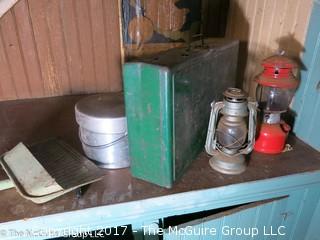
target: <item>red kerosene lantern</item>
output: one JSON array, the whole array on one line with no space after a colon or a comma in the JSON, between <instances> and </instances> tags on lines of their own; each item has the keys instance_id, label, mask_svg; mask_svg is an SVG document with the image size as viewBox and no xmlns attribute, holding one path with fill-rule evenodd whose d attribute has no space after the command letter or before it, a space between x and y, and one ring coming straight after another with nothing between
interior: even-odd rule
<instances>
[{"instance_id":1,"label":"red kerosene lantern","mask_svg":"<svg viewBox=\"0 0 320 240\"><path fill-rule=\"evenodd\" d=\"M284 122L281 118L281 113L286 112L294 95L296 89L298 85L298 81L292 72L298 66L294 61L287 57L279 55L275 55L265 59L261 64L264 68L263 72L256 77L256 81L258 84L256 91L256 97L263 115L263 119L259 129L258 136L255 143L254 150L259 152L271 154L276 154L283 151L288 133L291 129L289 125Z\"/></svg>"}]
</instances>

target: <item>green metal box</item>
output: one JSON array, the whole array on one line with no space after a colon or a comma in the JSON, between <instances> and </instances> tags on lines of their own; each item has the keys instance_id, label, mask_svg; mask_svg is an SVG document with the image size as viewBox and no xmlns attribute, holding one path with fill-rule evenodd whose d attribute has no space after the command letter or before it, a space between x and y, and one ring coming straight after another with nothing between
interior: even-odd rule
<instances>
[{"instance_id":1,"label":"green metal box","mask_svg":"<svg viewBox=\"0 0 320 240\"><path fill-rule=\"evenodd\" d=\"M190 49L184 48L176 48L160 54L133 62L126 63L123 69L125 104L128 128L129 148L131 159L131 172L133 176L153 183L168 188L181 176L191 162L202 151L205 141L209 117L211 109L210 103L221 98L223 91L228 87L235 86L238 48L238 41L229 41L221 40L212 40L205 46L194 46Z\"/></svg>"}]
</instances>

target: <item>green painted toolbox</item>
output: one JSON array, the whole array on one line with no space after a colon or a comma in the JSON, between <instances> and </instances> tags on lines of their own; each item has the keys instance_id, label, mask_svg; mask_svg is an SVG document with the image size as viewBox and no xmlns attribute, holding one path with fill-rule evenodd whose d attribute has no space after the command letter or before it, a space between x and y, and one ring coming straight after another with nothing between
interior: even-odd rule
<instances>
[{"instance_id":1,"label":"green painted toolbox","mask_svg":"<svg viewBox=\"0 0 320 240\"><path fill-rule=\"evenodd\" d=\"M238 49L238 41L219 40L209 40L204 46L194 45L190 48L177 48L146 58L139 59L125 64L123 69L125 104L128 128L129 148L131 160L131 172L134 177L145 180L164 187L170 188L202 150L205 142L208 122L211 109L210 104L213 100L219 100L222 96L222 92L228 87L235 86Z\"/></svg>"}]
</instances>

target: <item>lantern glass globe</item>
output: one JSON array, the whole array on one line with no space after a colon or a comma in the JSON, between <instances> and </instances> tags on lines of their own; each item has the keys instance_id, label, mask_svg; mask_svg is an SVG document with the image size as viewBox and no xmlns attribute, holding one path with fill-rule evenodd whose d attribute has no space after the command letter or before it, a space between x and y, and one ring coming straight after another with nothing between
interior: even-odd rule
<instances>
[{"instance_id":1,"label":"lantern glass globe","mask_svg":"<svg viewBox=\"0 0 320 240\"><path fill-rule=\"evenodd\" d=\"M295 92L295 89L278 88L260 85L259 84L256 90L256 98L258 102L259 106L259 108L265 112L279 112L279 113L287 111Z\"/></svg>"},{"instance_id":2,"label":"lantern glass globe","mask_svg":"<svg viewBox=\"0 0 320 240\"><path fill-rule=\"evenodd\" d=\"M248 130L247 125L243 117L238 117L238 118L227 116L223 116L219 121L217 128L217 140L220 145L230 150L237 150L243 147L244 143L246 142Z\"/></svg>"}]
</instances>

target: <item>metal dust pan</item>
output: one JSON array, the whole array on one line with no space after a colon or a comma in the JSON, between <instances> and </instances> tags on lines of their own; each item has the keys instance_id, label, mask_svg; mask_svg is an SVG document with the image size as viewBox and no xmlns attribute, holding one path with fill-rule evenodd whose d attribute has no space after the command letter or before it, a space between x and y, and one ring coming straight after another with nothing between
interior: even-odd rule
<instances>
[{"instance_id":1,"label":"metal dust pan","mask_svg":"<svg viewBox=\"0 0 320 240\"><path fill-rule=\"evenodd\" d=\"M68 145L60 140L55 139L51 139L28 147L21 143L5 154L0 158L0 163L21 196L36 203L44 203L82 186L86 185L99 180L103 177L103 172L89 160L80 154Z\"/></svg>"}]
</instances>

